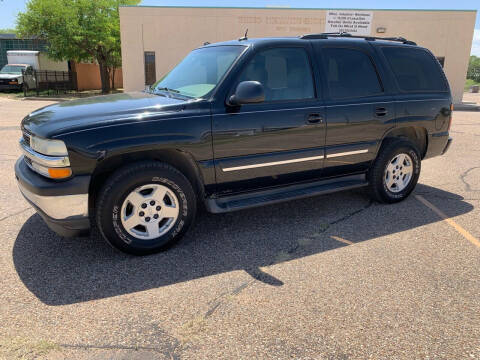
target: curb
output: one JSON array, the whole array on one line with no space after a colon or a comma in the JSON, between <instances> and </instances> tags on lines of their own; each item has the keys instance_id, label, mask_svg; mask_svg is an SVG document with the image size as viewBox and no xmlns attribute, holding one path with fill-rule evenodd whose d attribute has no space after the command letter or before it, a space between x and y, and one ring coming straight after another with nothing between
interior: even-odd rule
<instances>
[{"instance_id":1,"label":"curb","mask_svg":"<svg viewBox=\"0 0 480 360\"><path fill-rule=\"evenodd\" d=\"M37 100L46 101L55 101L59 102L72 100L75 98L60 98L38 97L24 97L20 99L23 101L34 100L39 101Z\"/></svg>"},{"instance_id":2,"label":"curb","mask_svg":"<svg viewBox=\"0 0 480 360\"><path fill-rule=\"evenodd\" d=\"M480 106L475 104L454 104L454 111L480 111Z\"/></svg>"}]
</instances>

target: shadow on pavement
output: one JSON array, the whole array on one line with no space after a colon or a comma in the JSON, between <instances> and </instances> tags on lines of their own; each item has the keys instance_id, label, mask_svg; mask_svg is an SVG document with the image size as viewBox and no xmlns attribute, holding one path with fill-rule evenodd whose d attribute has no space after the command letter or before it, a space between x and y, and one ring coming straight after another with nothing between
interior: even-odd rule
<instances>
[{"instance_id":1,"label":"shadow on pavement","mask_svg":"<svg viewBox=\"0 0 480 360\"><path fill-rule=\"evenodd\" d=\"M361 190L322 196L227 214L215 215L204 212L199 214L195 225L179 244L166 252L145 257L132 257L111 249L95 232L90 238L63 239L50 231L37 214L29 218L19 232L13 250L13 258L16 269L25 286L43 302L49 305L61 305L81 302L141 291L235 270L244 270L254 278L274 286L282 286L283 282L262 271L260 267L347 246L328 235L349 236L348 241L355 243L403 231L442 220L412 196L402 203L391 205L372 204ZM471 211L473 207L456 194L419 184L415 193L448 200L448 209L444 209L448 216L457 216Z\"/></svg>"}]
</instances>

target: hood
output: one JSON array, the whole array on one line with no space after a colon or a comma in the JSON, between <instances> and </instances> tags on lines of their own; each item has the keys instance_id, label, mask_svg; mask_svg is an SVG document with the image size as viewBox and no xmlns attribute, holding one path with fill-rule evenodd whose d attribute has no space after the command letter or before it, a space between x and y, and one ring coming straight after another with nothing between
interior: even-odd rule
<instances>
[{"instance_id":1,"label":"hood","mask_svg":"<svg viewBox=\"0 0 480 360\"><path fill-rule=\"evenodd\" d=\"M14 74L0 73L0 79L13 79L22 77L22 74Z\"/></svg>"},{"instance_id":2,"label":"hood","mask_svg":"<svg viewBox=\"0 0 480 360\"><path fill-rule=\"evenodd\" d=\"M133 92L93 97L63 102L36 110L23 119L21 128L43 137L52 137L61 133L102 126L107 124L137 121L164 113L177 112L183 110L186 100L161 96L143 92Z\"/></svg>"}]
</instances>

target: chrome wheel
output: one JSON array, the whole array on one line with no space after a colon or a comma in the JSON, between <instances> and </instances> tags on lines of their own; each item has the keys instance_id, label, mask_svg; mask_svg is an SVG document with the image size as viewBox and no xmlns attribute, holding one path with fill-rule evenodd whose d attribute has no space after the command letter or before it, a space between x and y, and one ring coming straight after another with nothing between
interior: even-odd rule
<instances>
[{"instance_id":1,"label":"chrome wheel","mask_svg":"<svg viewBox=\"0 0 480 360\"><path fill-rule=\"evenodd\" d=\"M397 193L405 189L409 184L412 178L413 172L413 163L411 158L408 154L402 153L395 156L387 165L385 170L384 181L386 188L393 193Z\"/></svg>"},{"instance_id":2,"label":"chrome wheel","mask_svg":"<svg viewBox=\"0 0 480 360\"><path fill-rule=\"evenodd\" d=\"M125 199L122 205L121 212L121 222L124 228L129 234L138 239L148 240L157 238L168 232L174 225L179 215L179 202L174 192L164 185L156 184L148 184L137 188L130 193Z\"/></svg>"}]
</instances>

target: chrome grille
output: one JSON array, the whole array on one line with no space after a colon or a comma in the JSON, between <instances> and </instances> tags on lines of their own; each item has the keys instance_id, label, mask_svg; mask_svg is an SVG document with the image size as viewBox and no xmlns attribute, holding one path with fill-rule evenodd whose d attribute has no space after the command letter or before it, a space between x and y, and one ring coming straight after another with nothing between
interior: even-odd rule
<instances>
[{"instance_id":1,"label":"chrome grille","mask_svg":"<svg viewBox=\"0 0 480 360\"><path fill-rule=\"evenodd\" d=\"M23 133L23 138L26 145L30 147L30 135L28 133L24 132Z\"/></svg>"}]
</instances>

